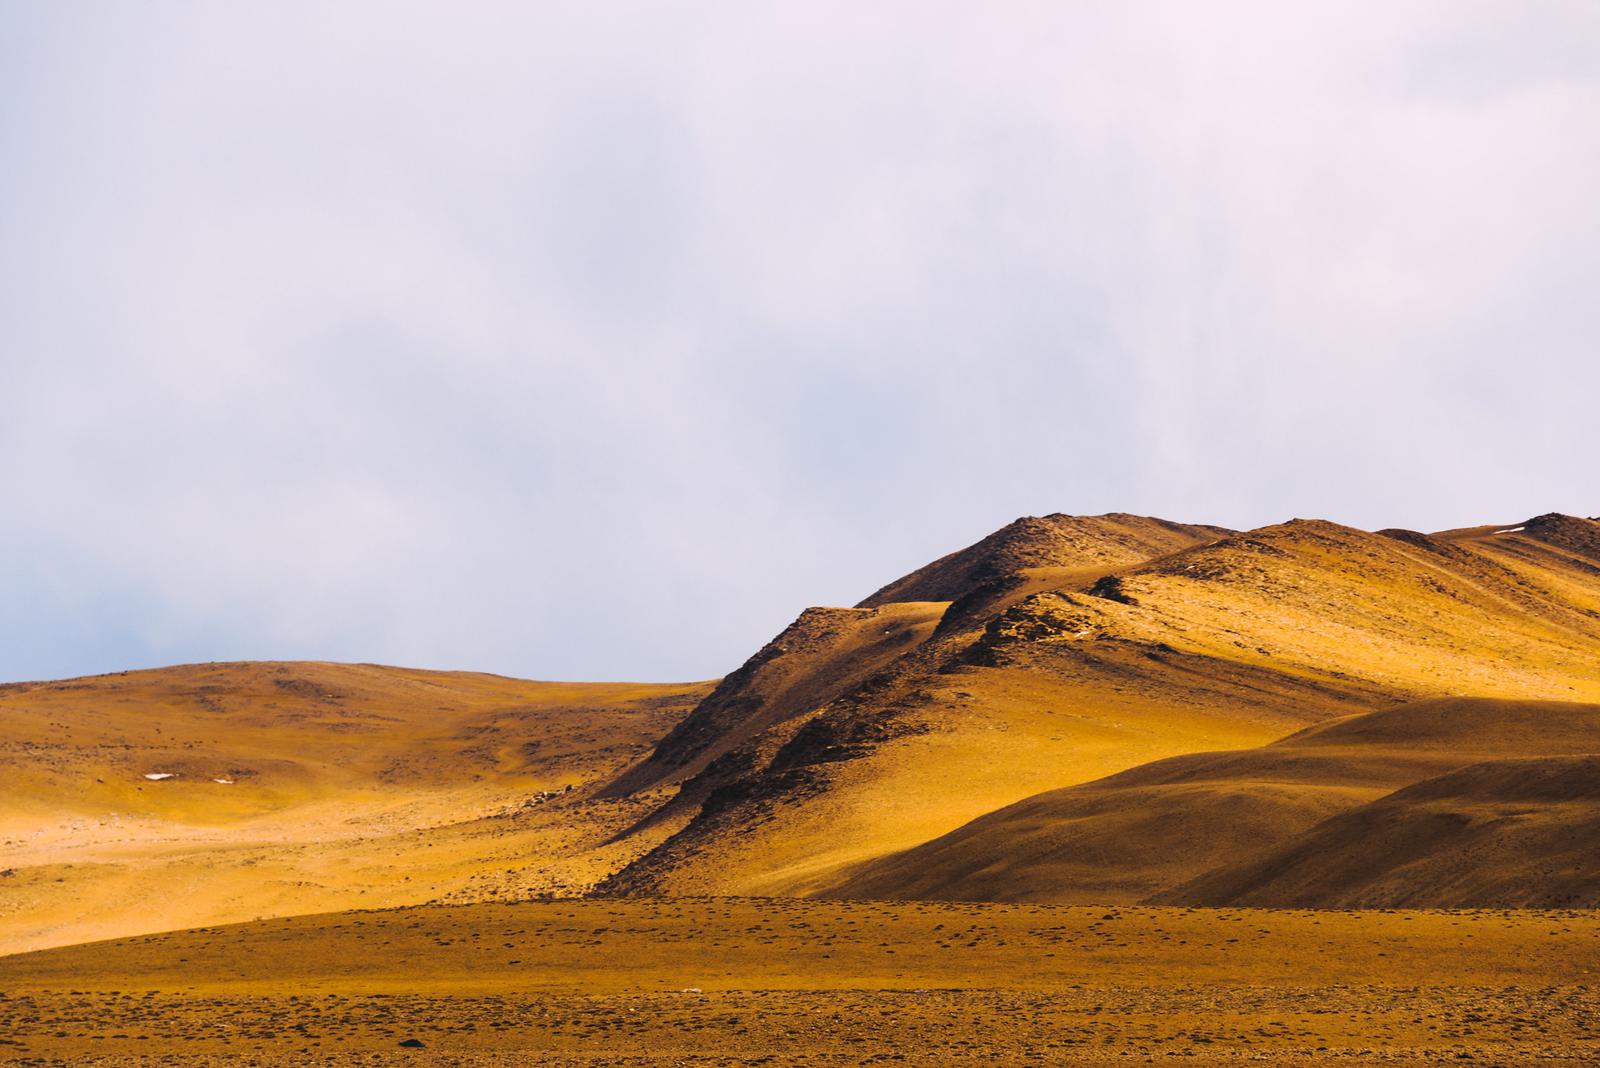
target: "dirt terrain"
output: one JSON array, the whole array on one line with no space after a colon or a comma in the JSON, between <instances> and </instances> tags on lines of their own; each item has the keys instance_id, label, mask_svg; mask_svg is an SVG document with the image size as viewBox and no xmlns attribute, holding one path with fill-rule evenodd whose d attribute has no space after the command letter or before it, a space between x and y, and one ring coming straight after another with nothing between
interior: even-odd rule
<instances>
[{"instance_id":1,"label":"dirt terrain","mask_svg":"<svg viewBox=\"0 0 1600 1068\"><path fill-rule=\"evenodd\" d=\"M416 908L299 917L0 958L0 1062L20 1064L574 1065L955 1063L1180 1064L1591 1064L1600 1054L1600 919L1590 912L1339 912L726 900L596 901Z\"/></svg>"}]
</instances>

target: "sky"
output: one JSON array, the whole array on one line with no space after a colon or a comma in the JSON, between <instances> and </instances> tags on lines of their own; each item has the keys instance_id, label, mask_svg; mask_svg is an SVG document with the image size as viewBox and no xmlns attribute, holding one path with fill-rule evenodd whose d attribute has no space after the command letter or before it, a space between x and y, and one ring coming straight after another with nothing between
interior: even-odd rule
<instances>
[{"instance_id":1,"label":"sky","mask_svg":"<svg viewBox=\"0 0 1600 1068\"><path fill-rule=\"evenodd\" d=\"M310 658L481 670L535 678L683 680L730 671L810 604L853 604L881 585L1024 514L1125 511L1246 528L1299 516L1426 531L1552 512L1599 515L1600 4L1563 2L1181 3L211 3L0 0L0 679L35 679L207 660Z\"/></svg>"}]
</instances>

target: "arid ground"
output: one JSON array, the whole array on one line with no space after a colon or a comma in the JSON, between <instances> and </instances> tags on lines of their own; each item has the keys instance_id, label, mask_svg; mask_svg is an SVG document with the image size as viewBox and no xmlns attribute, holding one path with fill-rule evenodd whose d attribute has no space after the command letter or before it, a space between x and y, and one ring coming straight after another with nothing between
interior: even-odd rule
<instances>
[{"instance_id":1,"label":"arid ground","mask_svg":"<svg viewBox=\"0 0 1600 1068\"><path fill-rule=\"evenodd\" d=\"M67 948L0 960L0 1026L11 1062L41 1064L560 1064L1157 1063L1214 1064L1443 1063L1587 1065L1600 1058L1600 919L1591 912L1463 911L1338 912L685 899L439 906L301 917Z\"/></svg>"}]
</instances>

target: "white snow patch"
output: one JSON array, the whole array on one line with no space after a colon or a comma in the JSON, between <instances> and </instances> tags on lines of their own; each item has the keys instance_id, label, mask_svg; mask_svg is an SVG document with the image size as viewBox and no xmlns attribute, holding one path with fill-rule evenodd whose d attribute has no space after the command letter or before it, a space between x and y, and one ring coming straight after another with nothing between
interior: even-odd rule
<instances>
[{"instance_id":1,"label":"white snow patch","mask_svg":"<svg viewBox=\"0 0 1600 1068\"><path fill-rule=\"evenodd\" d=\"M147 773L142 776L147 780L154 781L160 781L176 777L176 773Z\"/></svg>"},{"instance_id":2,"label":"white snow patch","mask_svg":"<svg viewBox=\"0 0 1600 1068\"><path fill-rule=\"evenodd\" d=\"M1502 529L1494 531L1495 534L1505 534L1522 532L1526 530L1526 526L1517 526L1515 527Z\"/></svg>"},{"instance_id":3,"label":"white snow patch","mask_svg":"<svg viewBox=\"0 0 1600 1068\"><path fill-rule=\"evenodd\" d=\"M217 784L226 785L230 785L234 784L234 780L227 778L214 778L210 780Z\"/></svg>"}]
</instances>

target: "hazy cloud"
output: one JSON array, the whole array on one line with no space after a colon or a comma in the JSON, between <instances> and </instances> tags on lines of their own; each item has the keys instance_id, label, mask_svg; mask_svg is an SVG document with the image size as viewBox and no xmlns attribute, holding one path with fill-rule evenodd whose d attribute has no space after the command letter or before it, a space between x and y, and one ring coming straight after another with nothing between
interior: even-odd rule
<instances>
[{"instance_id":1,"label":"hazy cloud","mask_svg":"<svg viewBox=\"0 0 1600 1068\"><path fill-rule=\"evenodd\" d=\"M484 669L542 677L687 678L726 672L808 603L842 603L1025 512L1131 510L1244 527L1298 515L1423 528L1519 519L1549 509L1600 514L1595 478L1600 245L1600 7L1575 3L740 5L22 3L0 2L0 236L0 678L39 677L194 659L303 656Z\"/></svg>"}]
</instances>

